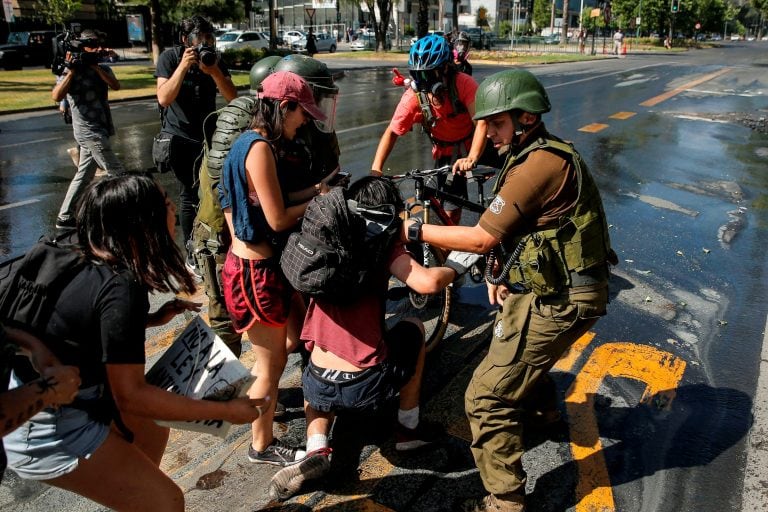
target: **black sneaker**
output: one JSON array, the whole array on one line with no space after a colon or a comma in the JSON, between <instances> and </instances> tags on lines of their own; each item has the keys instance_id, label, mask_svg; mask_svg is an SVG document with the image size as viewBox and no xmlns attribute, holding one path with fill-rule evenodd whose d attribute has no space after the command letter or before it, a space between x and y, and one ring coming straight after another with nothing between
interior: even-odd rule
<instances>
[{"instance_id":1,"label":"black sneaker","mask_svg":"<svg viewBox=\"0 0 768 512\"><path fill-rule=\"evenodd\" d=\"M275 438L269 446L264 450L260 452L254 449L251 443L249 444L248 455L248 461L255 463L261 463L273 465L286 466L292 465L301 461L306 455L305 451L288 445Z\"/></svg>"},{"instance_id":2,"label":"black sneaker","mask_svg":"<svg viewBox=\"0 0 768 512\"><path fill-rule=\"evenodd\" d=\"M305 481L319 478L327 474L330 469L330 463L331 449L327 447L310 452L300 463L286 467L278 471L271 479L268 490L269 495L271 500L286 500L298 492Z\"/></svg>"},{"instance_id":3,"label":"black sneaker","mask_svg":"<svg viewBox=\"0 0 768 512\"><path fill-rule=\"evenodd\" d=\"M415 429L409 429L398 422L395 431L395 447L396 451L406 451L415 450L433 444L443 433L443 429L441 425L422 419Z\"/></svg>"}]
</instances>

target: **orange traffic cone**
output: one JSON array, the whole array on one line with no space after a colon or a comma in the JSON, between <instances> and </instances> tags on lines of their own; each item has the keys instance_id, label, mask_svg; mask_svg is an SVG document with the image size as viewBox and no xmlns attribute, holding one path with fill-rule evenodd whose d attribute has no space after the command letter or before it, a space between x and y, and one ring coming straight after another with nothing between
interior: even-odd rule
<instances>
[{"instance_id":1,"label":"orange traffic cone","mask_svg":"<svg viewBox=\"0 0 768 512\"><path fill-rule=\"evenodd\" d=\"M625 42L622 46L621 54L622 56L626 56L627 52L627 46Z\"/></svg>"}]
</instances>

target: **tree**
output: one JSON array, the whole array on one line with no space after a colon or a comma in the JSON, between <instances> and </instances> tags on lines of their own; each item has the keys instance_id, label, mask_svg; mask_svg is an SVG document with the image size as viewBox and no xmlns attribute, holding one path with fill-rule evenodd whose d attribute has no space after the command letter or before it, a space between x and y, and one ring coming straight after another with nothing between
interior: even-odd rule
<instances>
[{"instance_id":1,"label":"tree","mask_svg":"<svg viewBox=\"0 0 768 512\"><path fill-rule=\"evenodd\" d=\"M386 38L393 5L391 0L364 0L365 3L370 13L376 41L376 51L386 50ZM378 8L381 19L377 21L376 14L376 6Z\"/></svg>"},{"instance_id":2,"label":"tree","mask_svg":"<svg viewBox=\"0 0 768 512\"><path fill-rule=\"evenodd\" d=\"M532 23L534 30L538 31L542 28L550 25L550 3L546 0L534 0L533 9L533 21Z\"/></svg>"},{"instance_id":3,"label":"tree","mask_svg":"<svg viewBox=\"0 0 768 512\"><path fill-rule=\"evenodd\" d=\"M77 0L48 0L44 2L36 2L34 5L35 11L41 15L47 23L55 27L60 24L66 30L66 24L81 7L81 1Z\"/></svg>"},{"instance_id":4,"label":"tree","mask_svg":"<svg viewBox=\"0 0 768 512\"><path fill-rule=\"evenodd\" d=\"M416 32L417 38L423 37L428 34L429 28L429 0L418 0L418 4L419 8L417 17L417 21Z\"/></svg>"},{"instance_id":5,"label":"tree","mask_svg":"<svg viewBox=\"0 0 768 512\"><path fill-rule=\"evenodd\" d=\"M480 6L477 10L476 15L476 25L479 27L485 27L485 28L489 27L489 22L487 14L488 12L484 6Z\"/></svg>"}]
</instances>

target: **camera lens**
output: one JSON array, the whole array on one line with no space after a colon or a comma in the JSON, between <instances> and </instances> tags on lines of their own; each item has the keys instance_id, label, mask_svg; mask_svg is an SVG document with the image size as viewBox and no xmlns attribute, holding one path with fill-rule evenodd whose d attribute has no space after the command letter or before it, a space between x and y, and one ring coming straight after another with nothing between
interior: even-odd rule
<instances>
[{"instance_id":1,"label":"camera lens","mask_svg":"<svg viewBox=\"0 0 768 512\"><path fill-rule=\"evenodd\" d=\"M204 49L199 52L199 58L202 63L207 66L215 65L217 58L216 53L212 51Z\"/></svg>"}]
</instances>

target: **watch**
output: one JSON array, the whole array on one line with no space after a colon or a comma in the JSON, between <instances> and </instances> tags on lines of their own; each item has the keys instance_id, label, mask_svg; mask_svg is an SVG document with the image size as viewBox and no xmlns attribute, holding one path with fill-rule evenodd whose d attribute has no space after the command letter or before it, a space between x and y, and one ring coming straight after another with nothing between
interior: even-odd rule
<instances>
[{"instance_id":1,"label":"watch","mask_svg":"<svg viewBox=\"0 0 768 512\"><path fill-rule=\"evenodd\" d=\"M407 233L407 237L408 241L413 242L417 242L421 241L422 227L422 221L419 219L412 219L416 222L411 223L408 227Z\"/></svg>"}]
</instances>

